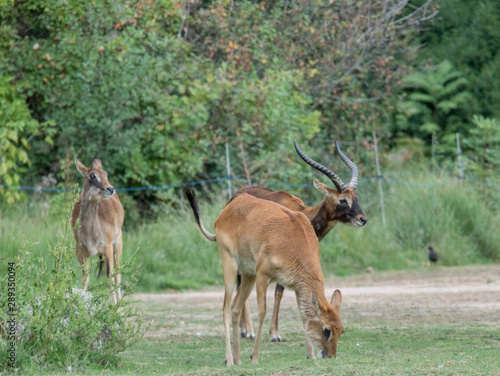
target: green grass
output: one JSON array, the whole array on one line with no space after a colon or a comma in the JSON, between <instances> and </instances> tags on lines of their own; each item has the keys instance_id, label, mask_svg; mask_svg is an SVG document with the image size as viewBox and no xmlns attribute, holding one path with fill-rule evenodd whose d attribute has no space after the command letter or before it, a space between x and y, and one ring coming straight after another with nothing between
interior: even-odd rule
<instances>
[{"instance_id":1,"label":"green grass","mask_svg":"<svg viewBox=\"0 0 500 376\"><path fill-rule=\"evenodd\" d=\"M205 336L197 338L184 338L177 336L166 341L158 340L141 343L121 358L120 369L125 373L138 371L142 374L225 375L328 375L332 374L343 375L427 375L431 374L452 375L496 375L500 374L499 355L500 345L499 341L500 329L492 331L481 325L466 328L460 325L443 325L413 326L402 329L397 326L377 326L367 330L358 324L349 327L346 333L339 343L338 357L334 359L317 359L312 361L306 359L302 333L290 336L288 342L277 344L264 341L260 348L259 364L253 365L249 359L253 343L242 341L243 365L228 369L224 367L224 344L221 336ZM142 368L137 367L137 362L145 364ZM129 357L135 360L128 361Z\"/></svg>"},{"instance_id":2,"label":"green grass","mask_svg":"<svg viewBox=\"0 0 500 376\"><path fill-rule=\"evenodd\" d=\"M418 375L500 375L500 325L488 312L470 319L463 311L453 323L448 323L446 318L440 317L435 308L415 312L411 302L412 296L408 295L401 299L405 306L386 298L387 306L380 302L373 306L373 302L344 303L341 313L346 331L339 341L337 359L306 360L304 337L296 307L290 306L282 307L280 324L282 336L288 341L281 343L270 343L266 332L261 342L258 365L249 362L254 342L241 339L242 365L228 368L224 365L224 346L221 301L213 302L206 298L192 301L186 298L165 300L160 296L151 295L139 301L138 309L143 312L144 319L154 321L146 336L135 345L113 359L107 367L97 366L80 370L74 366L74 373L114 375L130 374L151 375L157 374L182 375ZM454 279L471 273L471 268L451 271ZM374 307L377 315L368 316L356 314L357 310L365 311ZM429 269L413 274L414 278L429 278ZM23 369L25 375L45 374L39 370ZM263 329L268 329L271 311L269 307ZM401 278L394 273L389 275L393 282ZM391 313L392 307L397 313L397 320ZM345 284L345 280L337 279L336 283ZM446 275L447 271L443 269L441 275ZM455 312L453 308L446 312ZM430 297L439 298L438 294Z\"/></svg>"},{"instance_id":3,"label":"green grass","mask_svg":"<svg viewBox=\"0 0 500 376\"><path fill-rule=\"evenodd\" d=\"M251 364L249 359L252 349L251 341L242 341L242 365L228 369L224 365L224 344L221 308L222 302L193 301L167 303L154 299L140 301L137 307L147 321L154 320L151 330L137 344L112 359L109 364L80 369L77 362L72 373L81 374L274 375L378 375L500 375L500 328L497 320L460 320L449 323L442 319L434 320L432 316L415 319L412 309L398 318L387 316L362 317L351 309L342 315L346 332L340 339L337 359L306 361L302 329L296 309L282 311L280 326L282 335L288 341L280 344L270 343L265 334L261 343L259 365ZM499 217L498 191L486 196L472 184L436 186L445 177L422 174L412 178L414 183L428 186L407 186L384 182L388 226L382 226L376 182L363 182L359 188L361 206L369 218L367 226L361 229L338 225L320 244L323 271L326 279L341 275L352 275L367 270L412 270L426 278L427 245L432 244L441 255L440 265L447 266L499 262L500 233L497 228ZM180 199L175 207L164 208L157 222L136 225L129 223L124 234L124 258L128 258L137 248L142 266L136 291L156 291L194 289L223 285L220 257L216 245L205 240L198 232L186 203ZM33 243L29 251L48 259L50 248L62 237L72 199L54 195L48 200L37 198L13 207L0 206L0 259L3 264L14 259L25 243ZM214 221L226 202L226 197L199 195L202 217L206 227L212 231ZM308 204L320 202L321 196L312 189L302 196ZM28 368L23 369L24 374L43 374L44 370ZM271 313L269 308L264 330L266 335ZM370 312L374 308L369 306L364 309Z\"/></svg>"},{"instance_id":4,"label":"green grass","mask_svg":"<svg viewBox=\"0 0 500 376\"><path fill-rule=\"evenodd\" d=\"M384 182L387 226L382 225L376 182L364 182L359 186L360 204L369 219L368 223L362 230L338 224L320 244L324 276L356 274L369 268L374 270L417 269L424 267L427 260L427 246L432 244L441 256L440 264L448 266L477 263L500 262L500 232L495 228L499 221L498 197L486 197L472 184L436 185L451 178L419 173L409 181L425 186L407 186ZM142 264L137 291L161 291L203 287L222 284L222 271L219 253L215 243L208 242L199 234L185 201L178 195L178 205L164 208L157 222L142 224L128 224L124 232L124 258L129 257L136 249ZM62 195L46 200L51 205L49 210L43 200L32 200L18 205L14 208L4 206L0 207L0 248L5 259L12 259L25 242L36 243L32 250L44 256L48 255L48 244L55 244L65 224L66 213L71 204L71 198L63 199ZM203 221L208 229L213 231L213 224L228 198L200 193L199 198ZM313 188L299 192L292 192L302 196L307 204L314 204L320 201L322 195Z\"/></svg>"}]
</instances>

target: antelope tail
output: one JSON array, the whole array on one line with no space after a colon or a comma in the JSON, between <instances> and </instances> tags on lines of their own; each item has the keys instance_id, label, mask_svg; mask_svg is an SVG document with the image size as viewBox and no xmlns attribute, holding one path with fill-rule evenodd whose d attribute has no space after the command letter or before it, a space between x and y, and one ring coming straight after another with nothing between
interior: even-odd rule
<instances>
[{"instance_id":1,"label":"antelope tail","mask_svg":"<svg viewBox=\"0 0 500 376\"><path fill-rule=\"evenodd\" d=\"M199 208L196 199L194 191L190 188L184 186L182 189L191 206L195 220L202 234L210 241L216 241L216 237L215 234L212 234L205 229L201 220Z\"/></svg>"}]
</instances>

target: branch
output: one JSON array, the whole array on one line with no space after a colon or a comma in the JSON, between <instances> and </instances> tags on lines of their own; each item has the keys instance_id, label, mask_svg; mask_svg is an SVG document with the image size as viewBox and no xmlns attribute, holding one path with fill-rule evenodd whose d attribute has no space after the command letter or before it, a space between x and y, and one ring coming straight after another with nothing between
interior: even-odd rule
<instances>
[{"instance_id":1,"label":"branch","mask_svg":"<svg viewBox=\"0 0 500 376\"><path fill-rule=\"evenodd\" d=\"M185 23L186 25L186 31L184 35L184 39L187 39L188 32L187 19L188 14L189 16L190 10L190 6L189 2L186 6L187 9L185 13L184 14L180 28L178 33L178 37L180 38L182 34L182 30L183 30Z\"/></svg>"},{"instance_id":2,"label":"branch","mask_svg":"<svg viewBox=\"0 0 500 376\"><path fill-rule=\"evenodd\" d=\"M250 173L246 162L244 146L242 138L235 125L234 127L233 127L238 138L240 146L240 151L244 168L248 184L248 185L252 185Z\"/></svg>"}]
</instances>

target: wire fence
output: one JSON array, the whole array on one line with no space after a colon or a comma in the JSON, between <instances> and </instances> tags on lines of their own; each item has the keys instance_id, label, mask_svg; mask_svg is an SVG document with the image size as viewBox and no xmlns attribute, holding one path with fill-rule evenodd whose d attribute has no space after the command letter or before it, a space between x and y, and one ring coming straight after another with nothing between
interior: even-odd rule
<instances>
[{"instance_id":1,"label":"wire fence","mask_svg":"<svg viewBox=\"0 0 500 376\"><path fill-rule=\"evenodd\" d=\"M373 131L373 141L377 172L376 176L360 179L359 182L377 181L380 195L380 202L385 224L383 189L382 182L392 183L404 186L412 187L429 188L456 184L462 182L466 182L490 188L500 188L500 184L467 179L465 177L460 157L462 153L460 145L460 136L457 132L457 166L459 173L458 178L438 182L418 183L403 180L392 177L391 174L383 175L380 168L377 135ZM228 181L228 192L231 197L233 192L232 181L244 181L248 182L248 179L235 176L231 170L231 163L228 143L226 143L226 161L227 175L222 177L211 179L157 186L136 187L116 188L117 192L159 191L190 186L198 186L225 181ZM38 186L8 185L0 183L0 187L8 189L41 192L54 192L58 193L69 192L78 192L82 189L68 188L62 188ZM295 188L313 188L314 184L296 184L277 181L267 181L252 179L250 181L252 185L272 186ZM343 142L346 144L359 146L359 142Z\"/></svg>"},{"instance_id":2,"label":"wire fence","mask_svg":"<svg viewBox=\"0 0 500 376\"><path fill-rule=\"evenodd\" d=\"M237 181L248 181L244 178L231 176L226 176L217 178L183 183L158 186L137 187L119 188L116 189L117 192L152 191L168 190L168 189L209 184L217 182L232 180ZM464 180L459 179L453 179L446 181L434 183L419 183L409 182L382 175L359 179L359 182L377 180L381 180L405 186L409 186L427 188L456 184ZM0 187L8 189L43 192L55 192L59 193L75 191L73 188L57 188L37 186L11 185L0 184ZM253 185L272 185L286 187L311 188L314 184L296 184L272 181L267 181L252 179L251 181ZM500 188L500 184L487 183L471 180L466 180L466 182L491 188Z\"/></svg>"}]
</instances>

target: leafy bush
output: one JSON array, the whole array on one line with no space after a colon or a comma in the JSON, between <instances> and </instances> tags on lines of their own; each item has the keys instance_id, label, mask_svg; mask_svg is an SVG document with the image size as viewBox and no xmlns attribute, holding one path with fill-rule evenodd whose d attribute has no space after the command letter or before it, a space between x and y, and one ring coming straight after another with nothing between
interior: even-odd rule
<instances>
[{"instance_id":1,"label":"leafy bush","mask_svg":"<svg viewBox=\"0 0 500 376\"><path fill-rule=\"evenodd\" d=\"M0 179L0 183L11 186L21 184L21 175L25 172L27 167L31 164L28 154L30 147L29 140L50 123L40 123L32 118L23 96L16 92L16 88L12 83L13 77L0 75ZM0 185L0 198L4 198L7 202L11 204L24 198L23 192L16 190L8 190ZM51 144L51 139L48 135L45 140Z\"/></svg>"},{"instance_id":2,"label":"leafy bush","mask_svg":"<svg viewBox=\"0 0 500 376\"><path fill-rule=\"evenodd\" d=\"M74 264L74 249L66 226L65 234L50 251L50 260L35 255L30 244L26 245L15 260L9 260L15 264L16 342L16 367L20 370L30 369L37 370L76 370L99 365L108 366L114 355L135 343L144 334L147 327L133 310L135 304L129 299L122 300L114 307L109 298L111 279L94 285L87 292L74 287L81 285L81 268ZM2 337L0 341L0 351L5 354L10 340L4 340L10 328L8 321L10 312L6 300L2 299L0 310L0 324L2 328ZM136 270L122 287L125 296L131 293L133 286L136 282ZM120 272L130 272L134 262L133 257L123 263ZM1 357L0 367L6 371L12 370L6 362L6 357ZM1 291L7 291L7 276L1 282Z\"/></svg>"},{"instance_id":3,"label":"leafy bush","mask_svg":"<svg viewBox=\"0 0 500 376\"><path fill-rule=\"evenodd\" d=\"M409 134L428 141L432 146L431 153L433 160L435 152L448 157L452 157L455 150L455 133L467 129L464 123L465 109L472 98L471 93L466 90L467 82L461 72L457 71L450 61L445 60L436 66L428 68L422 71L416 71L404 77L402 82L406 85L407 93L407 99L399 104L401 114L397 115L397 120L394 131L400 135Z\"/></svg>"},{"instance_id":4,"label":"leafy bush","mask_svg":"<svg viewBox=\"0 0 500 376\"><path fill-rule=\"evenodd\" d=\"M76 173L69 163L77 154L82 160L100 155L116 187L156 186L221 176L225 173L225 142L229 143L232 155L248 161L243 169L233 163L234 174L256 178L283 177L282 171L290 172L290 156L293 152L292 141L295 137L305 144L315 136L317 145L337 137L360 139L383 122L387 107L378 103L408 69L395 58L415 50L410 42L416 34L415 24L428 20L431 0L417 11L402 1L373 0L345 5L325 0L316 2L300 1L292 6L285 0L273 2L183 1L173 0L136 2L71 0L54 2L35 0L26 2L5 2L0 12L0 67L16 79L16 87L24 96L34 117L40 121L50 119L54 121L53 145L37 141L31 150L33 165L22 177L26 185L52 173L60 186L69 187ZM130 193L142 214L157 201L170 200L171 196L160 196L157 191Z\"/></svg>"},{"instance_id":5,"label":"leafy bush","mask_svg":"<svg viewBox=\"0 0 500 376\"><path fill-rule=\"evenodd\" d=\"M476 114L473 118L473 122L476 127L470 130L470 134L464 143L464 148L468 149L466 156L467 168L472 171L484 184L491 183L495 183L495 179L499 180L495 173L500 165L500 120L493 118L485 118Z\"/></svg>"}]
</instances>

